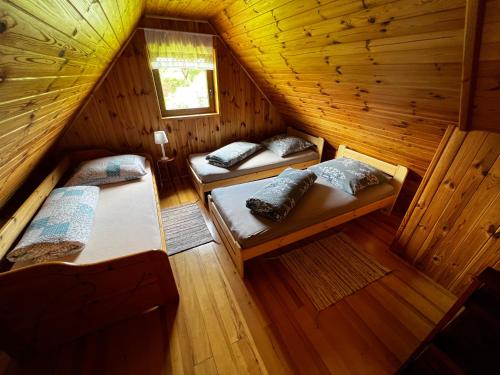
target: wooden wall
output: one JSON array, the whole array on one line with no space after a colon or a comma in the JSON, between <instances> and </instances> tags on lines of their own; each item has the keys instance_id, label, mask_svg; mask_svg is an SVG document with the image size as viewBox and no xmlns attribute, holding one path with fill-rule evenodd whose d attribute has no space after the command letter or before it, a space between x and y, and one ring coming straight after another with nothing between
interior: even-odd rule
<instances>
[{"instance_id":1,"label":"wooden wall","mask_svg":"<svg viewBox=\"0 0 500 375\"><path fill-rule=\"evenodd\" d=\"M500 229L500 134L486 131L461 131L455 127L442 153L413 210L409 211L394 245L395 250L416 267L453 292L457 294L462 292L474 276L488 266L500 266Z\"/></svg>"},{"instance_id":2,"label":"wooden wall","mask_svg":"<svg viewBox=\"0 0 500 375\"><path fill-rule=\"evenodd\" d=\"M147 152L158 158L161 154L159 146L154 144L153 135L154 130L166 130L170 141L167 151L176 157L171 170L178 175L186 174L186 157L191 153L212 150L230 141L238 139L260 139L284 129L280 116L250 79L240 65L227 48L216 38L220 114L179 119L162 119L159 109L148 60L143 30L138 30L131 42L101 87L94 95L89 104L64 135L61 144L62 149L105 147L117 152ZM210 33L211 27L206 23L187 22L149 19L145 21L145 26L196 32Z\"/></svg>"},{"instance_id":3,"label":"wooden wall","mask_svg":"<svg viewBox=\"0 0 500 375\"><path fill-rule=\"evenodd\" d=\"M242 62L251 72L285 119L301 125L304 130L323 136L334 146L343 143L357 150L409 167L415 174L423 176L447 126L457 124L464 22L464 0L358 0L319 1L313 0L251 1L237 0L213 17L211 21Z\"/></svg>"},{"instance_id":4,"label":"wooden wall","mask_svg":"<svg viewBox=\"0 0 500 375\"><path fill-rule=\"evenodd\" d=\"M500 116L498 116L498 108L500 101L500 0L472 0L479 1L484 3L482 11L484 20L481 30L481 36L479 50L479 60L474 77L474 89L472 101L473 104L471 128L493 131L500 131Z\"/></svg>"},{"instance_id":5,"label":"wooden wall","mask_svg":"<svg viewBox=\"0 0 500 375\"><path fill-rule=\"evenodd\" d=\"M463 83L461 122L461 128L473 130L465 131L454 128L447 132L422 184L405 217L394 242L394 250L425 273L456 294L462 293L473 278L489 265L500 269L500 154L500 99L495 88L499 85L500 59L500 0L471 0L468 4ZM496 132L474 130L475 129L488 129ZM479 52L474 63L474 51ZM473 37L476 31L478 38ZM483 6L484 13L480 11ZM484 15L484 27L482 21Z\"/></svg>"},{"instance_id":6,"label":"wooden wall","mask_svg":"<svg viewBox=\"0 0 500 375\"><path fill-rule=\"evenodd\" d=\"M104 1L76 0L52 0L48 1L1 1L0 6L0 209L23 182L55 141L68 121L111 61L133 29L143 10L143 0Z\"/></svg>"}]
</instances>

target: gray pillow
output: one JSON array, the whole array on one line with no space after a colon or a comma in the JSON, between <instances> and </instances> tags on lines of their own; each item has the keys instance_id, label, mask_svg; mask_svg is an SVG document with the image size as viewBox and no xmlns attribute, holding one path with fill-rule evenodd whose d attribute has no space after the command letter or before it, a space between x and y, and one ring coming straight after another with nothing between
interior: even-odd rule
<instances>
[{"instance_id":1,"label":"gray pillow","mask_svg":"<svg viewBox=\"0 0 500 375\"><path fill-rule=\"evenodd\" d=\"M373 167L359 161L347 158L341 158L330 160L307 168L318 176L326 180L334 186L352 195L356 195L360 191L370 186L377 185L386 182L387 178L384 173Z\"/></svg>"},{"instance_id":2,"label":"gray pillow","mask_svg":"<svg viewBox=\"0 0 500 375\"><path fill-rule=\"evenodd\" d=\"M271 179L269 183L264 186L246 201L246 207L250 209L252 213L268 218L274 221L281 221L286 217L301 198L313 184L317 177L313 172L306 170L299 170L288 168L279 175Z\"/></svg>"},{"instance_id":3,"label":"gray pillow","mask_svg":"<svg viewBox=\"0 0 500 375\"><path fill-rule=\"evenodd\" d=\"M291 136L286 134L280 134L264 140L261 144L268 149L278 155L282 157L298 152L303 151L315 145L301 138L295 136Z\"/></svg>"}]
</instances>

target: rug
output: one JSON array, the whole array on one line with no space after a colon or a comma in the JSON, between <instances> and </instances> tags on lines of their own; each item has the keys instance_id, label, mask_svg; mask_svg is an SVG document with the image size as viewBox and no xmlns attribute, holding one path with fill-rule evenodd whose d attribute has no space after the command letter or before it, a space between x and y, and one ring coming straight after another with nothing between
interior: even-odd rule
<instances>
[{"instance_id":1,"label":"rug","mask_svg":"<svg viewBox=\"0 0 500 375\"><path fill-rule=\"evenodd\" d=\"M345 234L341 233L337 233L282 255L278 258L304 291L318 310L322 310L338 302L343 298L352 294L387 274L390 271L354 247Z\"/></svg>"},{"instance_id":2,"label":"rug","mask_svg":"<svg viewBox=\"0 0 500 375\"><path fill-rule=\"evenodd\" d=\"M169 256L198 246L214 240L207 226L197 203L190 203L174 207L163 209L161 212L163 227L165 233L167 245L167 252Z\"/></svg>"}]
</instances>

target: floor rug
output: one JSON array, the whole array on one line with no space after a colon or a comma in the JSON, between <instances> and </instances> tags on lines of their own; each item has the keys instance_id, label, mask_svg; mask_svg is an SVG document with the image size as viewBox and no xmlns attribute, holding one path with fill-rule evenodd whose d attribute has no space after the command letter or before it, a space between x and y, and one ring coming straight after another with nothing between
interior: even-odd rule
<instances>
[{"instance_id":1,"label":"floor rug","mask_svg":"<svg viewBox=\"0 0 500 375\"><path fill-rule=\"evenodd\" d=\"M161 212L163 226L166 238L168 255L173 255L209 242L214 240L206 224L199 207L197 203L190 203L179 206L163 209Z\"/></svg>"},{"instance_id":2,"label":"floor rug","mask_svg":"<svg viewBox=\"0 0 500 375\"><path fill-rule=\"evenodd\" d=\"M332 235L311 243L305 246L281 255L280 260L307 295L318 310L322 310L336 303L345 297L350 295L363 288L372 282L382 277L390 271L353 246L346 235L341 233L336 233Z\"/></svg>"}]
</instances>

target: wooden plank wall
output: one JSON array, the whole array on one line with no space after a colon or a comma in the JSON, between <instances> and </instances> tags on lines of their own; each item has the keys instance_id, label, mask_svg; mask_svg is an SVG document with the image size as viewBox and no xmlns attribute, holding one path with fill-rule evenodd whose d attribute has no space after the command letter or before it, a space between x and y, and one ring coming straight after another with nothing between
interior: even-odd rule
<instances>
[{"instance_id":1,"label":"wooden plank wall","mask_svg":"<svg viewBox=\"0 0 500 375\"><path fill-rule=\"evenodd\" d=\"M474 94L473 99L472 120L470 125L470 129L479 129L500 132L500 116L498 116L498 108L500 101L500 0L475 0L484 2L484 22L483 24L478 66L475 76Z\"/></svg>"},{"instance_id":2,"label":"wooden plank wall","mask_svg":"<svg viewBox=\"0 0 500 375\"><path fill-rule=\"evenodd\" d=\"M500 266L500 229L500 134L486 131L463 131L455 128L441 156L414 209L407 214L407 222L394 242L394 249L413 265L456 294L460 294L470 282L472 277L478 274L487 266Z\"/></svg>"},{"instance_id":3,"label":"wooden plank wall","mask_svg":"<svg viewBox=\"0 0 500 375\"><path fill-rule=\"evenodd\" d=\"M212 150L230 141L240 139L260 139L283 130L284 126L278 113L249 78L227 48L216 38L220 114L179 119L162 119L160 113L148 60L143 30L137 30L136 34L101 87L96 93L85 109L69 128L62 140L61 147L65 149L104 147L117 152L147 152L156 157L161 156L160 146L154 144L153 131L166 129L170 142L166 152L177 157L171 165L172 175L186 175L186 159L188 154ZM206 23L160 20L149 19L144 26L195 32L211 33L211 27Z\"/></svg>"},{"instance_id":4,"label":"wooden plank wall","mask_svg":"<svg viewBox=\"0 0 500 375\"><path fill-rule=\"evenodd\" d=\"M187 18L194 20L205 20L218 13L224 10L224 8L234 2L236 0L156 0L146 0L146 5L147 13L155 14L165 16Z\"/></svg>"},{"instance_id":5,"label":"wooden plank wall","mask_svg":"<svg viewBox=\"0 0 500 375\"><path fill-rule=\"evenodd\" d=\"M391 162L405 165L418 175L423 176L447 126L457 125L464 22L464 0L347 0L325 1L308 0L252 1L237 0L213 17L211 21L245 66L250 70L272 101L287 120L302 124L303 129L322 136L335 147L343 143L355 149Z\"/></svg>"},{"instance_id":6,"label":"wooden plank wall","mask_svg":"<svg viewBox=\"0 0 500 375\"><path fill-rule=\"evenodd\" d=\"M143 10L143 0L105 1L75 0L53 0L49 1L1 1L0 6L0 208L26 179L43 156L57 139L64 127L111 61L134 27Z\"/></svg>"},{"instance_id":7,"label":"wooden plank wall","mask_svg":"<svg viewBox=\"0 0 500 375\"><path fill-rule=\"evenodd\" d=\"M464 291L473 278L488 266L500 268L500 167L499 97L492 87L499 84L498 77L500 57L500 44L495 42L500 34L500 0L473 0L467 5L472 9L480 9L484 6L484 26L481 21L481 12L468 12L467 27L477 29L482 38L468 38L464 52L465 60L471 61L470 54L479 47L479 64L465 65L464 77L470 77L472 91L464 90L462 99L464 115L471 112L473 116L463 115L461 127L467 129L490 129L496 132L474 130L464 131L456 128L444 138L444 147L436 154L436 160L424 178L424 182L405 217L392 247L411 263L457 295Z\"/></svg>"}]
</instances>

